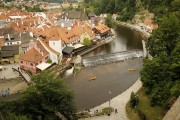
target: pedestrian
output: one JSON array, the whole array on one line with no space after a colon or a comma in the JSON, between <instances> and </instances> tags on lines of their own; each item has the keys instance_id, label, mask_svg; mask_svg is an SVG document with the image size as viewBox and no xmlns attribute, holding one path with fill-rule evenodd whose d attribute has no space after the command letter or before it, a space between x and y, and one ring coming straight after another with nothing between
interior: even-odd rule
<instances>
[{"instance_id":1,"label":"pedestrian","mask_svg":"<svg viewBox=\"0 0 180 120\"><path fill-rule=\"evenodd\" d=\"M115 109L115 114L118 113L117 109Z\"/></svg>"}]
</instances>

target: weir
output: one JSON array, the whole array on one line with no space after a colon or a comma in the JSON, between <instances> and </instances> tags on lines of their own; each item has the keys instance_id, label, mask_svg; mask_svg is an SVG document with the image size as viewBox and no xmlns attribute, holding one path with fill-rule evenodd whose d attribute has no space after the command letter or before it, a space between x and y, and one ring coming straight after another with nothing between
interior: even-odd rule
<instances>
[{"instance_id":1,"label":"weir","mask_svg":"<svg viewBox=\"0 0 180 120\"><path fill-rule=\"evenodd\" d=\"M107 64L118 62L121 62L127 59L138 58L143 57L143 51L141 50L133 50L129 51L119 52L102 55L98 55L98 56L87 57L83 58L82 62L85 68L86 67L94 67L98 65Z\"/></svg>"}]
</instances>

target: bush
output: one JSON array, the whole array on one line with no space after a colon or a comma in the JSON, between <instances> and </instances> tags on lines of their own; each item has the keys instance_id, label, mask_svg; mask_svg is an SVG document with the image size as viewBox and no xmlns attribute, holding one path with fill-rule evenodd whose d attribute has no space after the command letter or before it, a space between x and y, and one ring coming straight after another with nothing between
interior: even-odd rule
<instances>
[{"instance_id":1,"label":"bush","mask_svg":"<svg viewBox=\"0 0 180 120\"><path fill-rule=\"evenodd\" d=\"M81 118L87 118L92 116L88 113L90 112L82 112L77 115L79 120Z\"/></svg>"},{"instance_id":2,"label":"bush","mask_svg":"<svg viewBox=\"0 0 180 120\"><path fill-rule=\"evenodd\" d=\"M86 37L83 41L83 45L88 46L92 46L92 45L91 41L87 38Z\"/></svg>"},{"instance_id":3,"label":"bush","mask_svg":"<svg viewBox=\"0 0 180 120\"><path fill-rule=\"evenodd\" d=\"M131 108L135 108L138 104L139 100L138 95L137 95L133 92L132 91L130 98L130 106Z\"/></svg>"},{"instance_id":4,"label":"bush","mask_svg":"<svg viewBox=\"0 0 180 120\"><path fill-rule=\"evenodd\" d=\"M107 108L103 108L101 112L97 113L96 116L105 115L109 115L115 110L111 107L105 107Z\"/></svg>"},{"instance_id":5,"label":"bush","mask_svg":"<svg viewBox=\"0 0 180 120\"><path fill-rule=\"evenodd\" d=\"M51 59L47 59L46 63L47 62L48 63L52 63L52 60Z\"/></svg>"}]
</instances>

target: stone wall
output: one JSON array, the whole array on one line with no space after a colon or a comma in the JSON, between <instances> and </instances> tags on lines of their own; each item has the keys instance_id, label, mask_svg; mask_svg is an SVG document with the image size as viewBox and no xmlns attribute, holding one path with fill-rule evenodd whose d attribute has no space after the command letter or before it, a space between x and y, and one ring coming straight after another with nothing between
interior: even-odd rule
<instances>
[{"instance_id":1,"label":"stone wall","mask_svg":"<svg viewBox=\"0 0 180 120\"><path fill-rule=\"evenodd\" d=\"M180 95L179 97L176 101L171 108L167 113L163 119L164 120L180 120Z\"/></svg>"}]
</instances>

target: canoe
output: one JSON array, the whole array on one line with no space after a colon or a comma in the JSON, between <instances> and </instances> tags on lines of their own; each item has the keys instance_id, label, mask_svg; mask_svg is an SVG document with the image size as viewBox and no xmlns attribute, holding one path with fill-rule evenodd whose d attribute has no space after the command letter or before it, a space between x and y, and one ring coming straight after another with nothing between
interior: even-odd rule
<instances>
[{"instance_id":1,"label":"canoe","mask_svg":"<svg viewBox=\"0 0 180 120\"><path fill-rule=\"evenodd\" d=\"M97 77L93 77L88 80L95 80L96 78Z\"/></svg>"}]
</instances>

